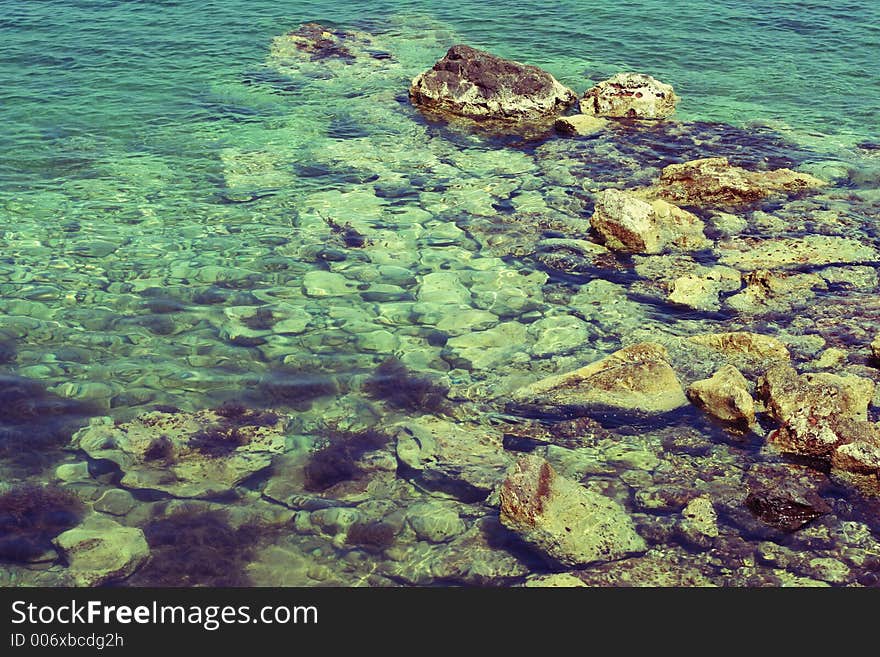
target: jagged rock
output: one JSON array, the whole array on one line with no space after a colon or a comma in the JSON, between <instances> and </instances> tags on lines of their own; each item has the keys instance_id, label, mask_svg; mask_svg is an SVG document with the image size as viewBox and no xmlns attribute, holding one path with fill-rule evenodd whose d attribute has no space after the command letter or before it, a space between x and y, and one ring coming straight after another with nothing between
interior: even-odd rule
<instances>
[{"instance_id":1,"label":"jagged rock","mask_svg":"<svg viewBox=\"0 0 880 657\"><path fill-rule=\"evenodd\" d=\"M487 119L506 121L546 121L556 117L576 101L576 94L540 68L501 58L466 45L455 45L429 70L416 77L412 82L409 92L413 103L421 109L449 118Z\"/></svg>"},{"instance_id":2,"label":"jagged rock","mask_svg":"<svg viewBox=\"0 0 880 657\"><path fill-rule=\"evenodd\" d=\"M157 490L179 497L209 497L227 492L247 477L269 466L274 455L281 453L285 448L284 421L281 416L268 412L247 411L237 418L227 418L210 409L193 413L148 412L124 424L92 424L78 431L72 438L72 445L84 451L93 459L106 459L116 464L123 474L119 484L124 488Z\"/></svg>"},{"instance_id":3,"label":"jagged rock","mask_svg":"<svg viewBox=\"0 0 880 657\"><path fill-rule=\"evenodd\" d=\"M270 48L270 61L290 67L299 62L322 62L350 64L356 60L379 61L375 56L376 50L369 35L363 32L335 28L315 23L307 23L301 25L295 30L274 38Z\"/></svg>"},{"instance_id":4,"label":"jagged rock","mask_svg":"<svg viewBox=\"0 0 880 657\"><path fill-rule=\"evenodd\" d=\"M557 474L550 464L538 456L528 455L518 461L502 485L500 493L500 518L503 525L516 533L551 561L566 566L579 566L618 559L647 550L645 542L635 531L631 518L618 503L597 493L588 491L580 485Z\"/></svg>"},{"instance_id":5,"label":"jagged rock","mask_svg":"<svg viewBox=\"0 0 880 657\"><path fill-rule=\"evenodd\" d=\"M710 244L703 233L704 223L695 215L662 200L645 201L632 194L614 189L606 189L597 196L590 224L608 248L627 253L660 253L669 248L676 248L684 250L696 250L705 248Z\"/></svg>"},{"instance_id":6,"label":"jagged rock","mask_svg":"<svg viewBox=\"0 0 880 657\"><path fill-rule=\"evenodd\" d=\"M610 411L640 414L659 414L674 410L688 403L676 374L669 364L666 348L654 343L640 343L620 350L603 359L571 372L546 378L519 389L512 394L509 406L512 412L535 413L562 416L578 416L600 411Z\"/></svg>"},{"instance_id":7,"label":"jagged rock","mask_svg":"<svg viewBox=\"0 0 880 657\"><path fill-rule=\"evenodd\" d=\"M660 82L649 75L625 71L597 84L585 92L580 102L581 111L598 116L618 118L657 119L664 118L672 114L679 99L675 94L672 86Z\"/></svg>"},{"instance_id":8,"label":"jagged rock","mask_svg":"<svg viewBox=\"0 0 880 657\"><path fill-rule=\"evenodd\" d=\"M748 389L748 382L735 366L727 364L720 369L710 378L694 382L687 390L687 395L691 401L711 415L724 421L749 426L755 422L755 414L754 401Z\"/></svg>"},{"instance_id":9,"label":"jagged rock","mask_svg":"<svg viewBox=\"0 0 880 657\"><path fill-rule=\"evenodd\" d=\"M689 337L688 341L694 344L709 348L722 354L727 362L744 371L752 372L761 371L774 364L790 362L790 355L786 346L775 337L749 332L728 332L699 334Z\"/></svg>"},{"instance_id":10,"label":"jagged rock","mask_svg":"<svg viewBox=\"0 0 880 657\"><path fill-rule=\"evenodd\" d=\"M702 207L706 206L733 207L751 204L775 194L791 195L816 189L825 185L824 181L809 175L786 169L767 171L751 171L731 165L725 156L695 160L666 166L662 171L659 180L644 193L650 198L661 198L676 204Z\"/></svg>"},{"instance_id":11,"label":"jagged rock","mask_svg":"<svg viewBox=\"0 0 880 657\"><path fill-rule=\"evenodd\" d=\"M778 365L769 369L759 381L758 390L766 401L768 412L782 425L767 439L784 452L829 458L837 446L862 440L869 442L876 440L874 426L867 422L867 408L873 396L875 386L871 380L854 376L840 376L828 373L811 373L800 375L789 365Z\"/></svg>"},{"instance_id":12,"label":"jagged rock","mask_svg":"<svg viewBox=\"0 0 880 657\"><path fill-rule=\"evenodd\" d=\"M143 533L139 528L124 526L104 516L96 514L88 516L80 525L57 536L53 542L67 560L69 573L77 586L90 587L118 581L129 576L148 559L150 551Z\"/></svg>"},{"instance_id":13,"label":"jagged rock","mask_svg":"<svg viewBox=\"0 0 880 657\"><path fill-rule=\"evenodd\" d=\"M471 501L481 500L503 479L505 470L510 466L510 459L503 450L501 433L488 427L472 425L461 425L449 420L426 416L417 419L403 422L394 427L397 455L403 465L413 470L415 475L426 484L444 490Z\"/></svg>"},{"instance_id":14,"label":"jagged rock","mask_svg":"<svg viewBox=\"0 0 880 657\"><path fill-rule=\"evenodd\" d=\"M607 120L587 114L579 114L571 116L563 117L556 120L554 126L560 133L577 136L589 136L594 135L604 130L607 125Z\"/></svg>"},{"instance_id":15,"label":"jagged rock","mask_svg":"<svg viewBox=\"0 0 880 657\"><path fill-rule=\"evenodd\" d=\"M711 271L703 275L689 275L678 277L672 281L671 289L667 297L668 302L698 310L717 311L720 307L719 296L721 292L729 291L731 284L739 286L739 280L734 281L725 275L724 268L715 268L723 271Z\"/></svg>"},{"instance_id":16,"label":"jagged rock","mask_svg":"<svg viewBox=\"0 0 880 657\"><path fill-rule=\"evenodd\" d=\"M800 238L740 239L719 245L719 263L744 271L773 270L843 263L870 262L880 259L880 253L872 246L861 241L849 238L823 235L811 235Z\"/></svg>"},{"instance_id":17,"label":"jagged rock","mask_svg":"<svg viewBox=\"0 0 880 657\"><path fill-rule=\"evenodd\" d=\"M589 586L600 587L677 587L681 588L710 587L716 586L700 569L688 563L685 557L669 550L650 552L644 556L631 558L608 564L601 564L578 572L579 577Z\"/></svg>"}]
</instances>

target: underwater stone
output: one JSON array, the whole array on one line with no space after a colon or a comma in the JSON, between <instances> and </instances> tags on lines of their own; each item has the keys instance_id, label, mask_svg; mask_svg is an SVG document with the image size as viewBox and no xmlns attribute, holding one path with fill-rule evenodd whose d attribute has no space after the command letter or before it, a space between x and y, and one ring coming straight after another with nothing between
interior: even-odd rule
<instances>
[{"instance_id":1,"label":"underwater stone","mask_svg":"<svg viewBox=\"0 0 880 657\"><path fill-rule=\"evenodd\" d=\"M679 99L675 94L672 86L660 82L649 75L632 72L623 72L597 84L586 92L580 101L581 111L603 117L616 118L661 119L672 114Z\"/></svg>"},{"instance_id":2,"label":"underwater stone","mask_svg":"<svg viewBox=\"0 0 880 657\"><path fill-rule=\"evenodd\" d=\"M711 378L694 382L687 390L688 397L697 405L713 416L726 422L739 423L749 426L755 422L755 414L754 401L748 390L748 383L741 373L733 366L728 364L719 369Z\"/></svg>"},{"instance_id":3,"label":"underwater stone","mask_svg":"<svg viewBox=\"0 0 880 657\"><path fill-rule=\"evenodd\" d=\"M327 271L310 271L303 278L303 291L307 296L314 297L328 297L345 296L351 294L355 291L356 284L340 274Z\"/></svg>"},{"instance_id":4,"label":"underwater stone","mask_svg":"<svg viewBox=\"0 0 880 657\"><path fill-rule=\"evenodd\" d=\"M678 524L678 528L683 537L691 544L705 548L711 546L712 540L719 535L717 512L709 496L701 496L693 499L686 505L682 512L682 517Z\"/></svg>"},{"instance_id":5,"label":"underwater stone","mask_svg":"<svg viewBox=\"0 0 880 657\"><path fill-rule=\"evenodd\" d=\"M80 525L61 534L52 541L64 555L69 565L69 573L77 586L90 587L119 581L129 576L149 558L150 551L142 530L134 527L126 527L104 516L95 514L86 518Z\"/></svg>"},{"instance_id":6,"label":"underwater stone","mask_svg":"<svg viewBox=\"0 0 880 657\"><path fill-rule=\"evenodd\" d=\"M535 455L521 457L514 466L502 485L500 493L500 521L553 562L565 566L578 566L615 560L647 550L647 544L636 532L630 517L618 503L602 495L587 490L575 482L558 475L549 463Z\"/></svg>"},{"instance_id":7,"label":"underwater stone","mask_svg":"<svg viewBox=\"0 0 880 657\"><path fill-rule=\"evenodd\" d=\"M641 343L627 347L591 364L571 372L546 378L519 389L512 394L509 406L514 412L543 413L567 416L589 415L594 412L611 410L616 412L653 415L668 412L684 406L688 403L676 374L669 364L667 349L656 343Z\"/></svg>"},{"instance_id":8,"label":"underwater stone","mask_svg":"<svg viewBox=\"0 0 880 657\"><path fill-rule=\"evenodd\" d=\"M719 245L718 250L720 263L745 271L793 268L845 263L870 262L880 260L880 253L874 247L859 240L843 237L823 235L810 235L800 238L771 238L767 239L745 238L730 241Z\"/></svg>"},{"instance_id":9,"label":"underwater stone","mask_svg":"<svg viewBox=\"0 0 880 657\"><path fill-rule=\"evenodd\" d=\"M588 324L582 320L572 315L546 316L528 326L528 333L536 340L531 350L534 356L542 358L554 355L567 353L581 348L589 339L591 335Z\"/></svg>"},{"instance_id":10,"label":"underwater stone","mask_svg":"<svg viewBox=\"0 0 880 657\"><path fill-rule=\"evenodd\" d=\"M419 539L434 543L444 543L465 531L465 525L456 510L448 505L437 502L424 502L415 504L407 509L406 520Z\"/></svg>"},{"instance_id":11,"label":"underwater stone","mask_svg":"<svg viewBox=\"0 0 880 657\"><path fill-rule=\"evenodd\" d=\"M204 410L193 413L148 412L124 424L93 424L75 433L70 444L83 450L93 459L106 459L116 464L123 473L119 484L125 488L159 490L181 498L209 497L227 492L247 477L269 466L274 455L282 452L285 446L284 418L268 412L246 411L238 418L227 418L214 411Z\"/></svg>"},{"instance_id":12,"label":"underwater stone","mask_svg":"<svg viewBox=\"0 0 880 657\"><path fill-rule=\"evenodd\" d=\"M560 588L583 587L587 586L583 581L576 576L570 573L556 573L548 575L540 575L530 576L523 584L524 587L535 588Z\"/></svg>"},{"instance_id":13,"label":"underwater stone","mask_svg":"<svg viewBox=\"0 0 880 657\"><path fill-rule=\"evenodd\" d=\"M688 338L689 342L720 352L729 363L734 365L741 370L752 372L761 371L774 364L790 362L790 355L786 346L776 338L766 335L742 331L740 332L708 333L695 335Z\"/></svg>"},{"instance_id":14,"label":"underwater stone","mask_svg":"<svg viewBox=\"0 0 880 657\"><path fill-rule=\"evenodd\" d=\"M397 455L401 463L415 472L422 481L467 499L483 499L504 476L504 472L510 463L510 459L503 450L501 433L488 427L459 424L453 421L427 416L400 423L394 427Z\"/></svg>"},{"instance_id":15,"label":"underwater stone","mask_svg":"<svg viewBox=\"0 0 880 657\"><path fill-rule=\"evenodd\" d=\"M443 357L454 367L479 371L488 369L501 362L507 362L523 351L529 341L527 327L519 322L512 321L499 324L493 328L482 331L475 331L448 339Z\"/></svg>"},{"instance_id":16,"label":"underwater stone","mask_svg":"<svg viewBox=\"0 0 880 657\"><path fill-rule=\"evenodd\" d=\"M756 270L743 275L745 286L742 291L725 299L727 306L743 314L754 315L785 312L808 305L815 296L814 290L827 290L827 284L819 275L811 273L800 274L765 270Z\"/></svg>"},{"instance_id":17,"label":"underwater stone","mask_svg":"<svg viewBox=\"0 0 880 657\"><path fill-rule=\"evenodd\" d=\"M449 118L494 119L504 121L535 121L557 116L576 101L576 94L557 81L552 75L536 67L505 59L466 45L454 45L432 68L413 79L409 93L414 104L421 109Z\"/></svg>"},{"instance_id":18,"label":"underwater stone","mask_svg":"<svg viewBox=\"0 0 880 657\"><path fill-rule=\"evenodd\" d=\"M606 128L608 121L598 117L587 114L579 114L571 116L561 117L555 121L554 126L560 133L577 136L591 136L599 133Z\"/></svg>"},{"instance_id":19,"label":"underwater stone","mask_svg":"<svg viewBox=\"0 0 880 657\"><path fill-rule=\"evenodd\" d=\"M131 493L122 489L115 488L107 490L94 504L93 508L97 511L116 516L124 516L134 507L136 503Z\"/></svg>"}]
</instances>

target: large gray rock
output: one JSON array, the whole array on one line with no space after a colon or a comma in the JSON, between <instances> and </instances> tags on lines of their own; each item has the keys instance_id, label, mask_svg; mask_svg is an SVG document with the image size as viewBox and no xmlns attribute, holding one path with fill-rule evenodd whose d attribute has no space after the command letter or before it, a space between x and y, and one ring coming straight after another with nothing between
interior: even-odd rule
<instances>
[{"instance_id":1,"label":"large gray rock","mask_svg":"<svg viewBox=\"0 0 880 657\"><path fill-rule=\"evenodd\" d=\"M663 200L646 201L632 194L614 189L606 189L597 196L594 211L590 221L591 225L609 249L629 253L658 254L670 248L685 250L694 250L708 247L710 243L703 234L704 224L697 216Z\"/></svg>"},{"instance_id":2,"label":"large gray rock","mask_svg":"<svg viewBox=\"0 0 880 657\"><path fill-rule=\"evenodd\" d=\"M649 75L624 71L598 84L586 91L580 102L581 111L603 117L617 118L660 119L672 114L679 99L675 94L672 86L660 82Z\"/></svg>"},{"instance_id":3,"label":"large gray rock","mask_svg":"<svg viewBox=\"0 0 880 657\"><path fill-rule=\"evenodd\" d=\"M90 587L118 581L129 576L149 558L150 551L143 533L139 528L124 526L105 516L95 514L88 517L79 525L57 536L53 542L68 562L68 572L77 586Z\"/></svg>"},{"instance_id":4,"label":"large gray rock","mask_svg":"<svg viewBox=\"0 0 880 657\"><path fill-rule=\"evenodd\" d=\"M536 121L555 118L576 101L576 94L540 68L501 58L466 45L455 45L429 70L416 77L412 82L409 93L414 104L422 109L441 116L510 121Z\"/></svg>"},{"instance_id":5,"label":"large gray rock","mask_svg":"<svg viewBox=\"0 0 880 657\"><path fill-rule=\"evenodd\" d=\"M653 343L640 343L617 351L605 358L571 372L546 378L519 389L512 394L509 406L513 412L537 413L561 416L573 416L588 415L594 412L610 411L638 414L661 414L685 406L688 402L677 376L668 361L668 354L663 346Z\"/></svg>"},{"instance_id":6,"label":"large gray rock","mask_svg":"<svg viewBox=\"0 0 880 657\"><path fill-rule=\"evenodd\" d=\"M528 455L518 461L501 487L500 496L500 518L502 523L554 563L566 566L579 566L618 559L647 550L646 542L636 532L630 517L618 503L597 493L588 491L577 483L558 475L549 463L536 455Z\"/></svg>"}]
</instances>

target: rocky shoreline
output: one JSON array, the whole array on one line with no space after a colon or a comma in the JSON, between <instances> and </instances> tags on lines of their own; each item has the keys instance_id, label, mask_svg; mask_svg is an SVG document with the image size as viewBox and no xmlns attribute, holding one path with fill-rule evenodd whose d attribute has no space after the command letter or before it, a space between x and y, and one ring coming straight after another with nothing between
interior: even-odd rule
<instances>
[{"instance_id":1,"label":"rocky shoreline","mask_svg":"<svg viewBox=\"0 0 880 657\"><path fill-rule=\"evenodd\" d=\"M877 432L878 337L876 221L880 216L876 191L819 160L803 167L804 153L777 136L671 119L678 97L671 86L644 74L622 72L578 95L545 71L460 44L409 83L393 39L309 23L273 42L266 66L309 91L352 89L350 115L296 164L297 177L315 179L315 188L291 200L293 238L280 239L252 265L211 266L181 259L169 262L165 278L120 279L111 262L96 298L122 306L159 287L132 325L144 336L121 347L111 341L117 319L92 320L95 348L126 350L105 383L61 366L89 341L79 334L58 357L34 363L11 345L8 357L19 373L2 384L10 433L1 452L56 408L57 438L25 477L11 466L0 496L0 582L4 585L183 585L872 586L880 582L880 436ZM225 148L222 198L254 207L292 184L289 156L273 152L274 132L262 149ZM53 291L5 301L7 344L54 335L78 307L71 299L62 318L49 312ZM176 340L200 345L184 352L192 371L168 376L133 364L155 344ZM266 376L217 381L248 357L259 362ZM191 409L174 406L184 394L206 390L225 402ZM328 172L347 178L346 185L321 186ZM28 378L53 381L46 392Z\"/></svg>"}]
</instances>

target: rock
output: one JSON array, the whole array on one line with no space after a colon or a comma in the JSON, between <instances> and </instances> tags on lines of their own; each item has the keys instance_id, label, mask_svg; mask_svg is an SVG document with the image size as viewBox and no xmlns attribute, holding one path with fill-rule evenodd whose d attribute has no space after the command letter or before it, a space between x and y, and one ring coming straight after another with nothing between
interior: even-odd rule
<instances>
[{"instance_id":1,"label":"rock","mask_svg":"<svg viewBox=\"0 0 880 657\"><path fill-rule=\"evenodd\" d=\"M500 323L492 328L482 331L475 331L452 338L447 341L443 357L454 367L479 371L488 369L500 363L508 363L521 352L528 343L527 337L528 333L526 325L516 321Z\"/></svg>"},{"instance_id":2,"label":"rock","mask_svg":"<svg viewBox=\"0 0 880 657\"><path fill-rule=\"evenodd\" d=\"M620 350L603 359L571 372L546 378L519 389L512 394L509 406L512 412L535 413L566 416L577 416L606 411L641 414L660 414L674 410L688 403L676 374L669 364L666 348L654 343L640 343Z\"/></svg>"},{"instance_id":3,"label":"rock","mask_svg":"<svg viewBox=\"0 0 880 657\"><path fill-rule=\"evenodd\" d=\"M452 583L483 586L490 585L497 586L505 581L523 577L530 573L530 568L507 549L513 548L517 542L512 534L500 524L497 518L487 516L479 519L465 532L450 542L436 545L420 541L403 553L385 552L394 559L380 563L379 569L397 581L403 581L413 585L422 586L438 583L448 585Z\"/></svg>"},{"instance_id":4,"label":"rock","mask_svg":"<svg viewBox=\"0 0 880 657\"><path fill-rule=\"evenodd\" d=\"M607 125L607 120L587 114L579 114L571 116L563 117L556 120L554 127L561 133L576 136L591 136L599 133L605 129Z\"/></svg>"},{"instance_id":5,"label":"rock","mask_svg":"<svg viewBox=\"0 0 880 657\"><path fill-rule=\"evenodd\" d=\"M557 474L549 463L537 456L531 455L519 459L500 488L500 519L503 525L510 529L554 563L566 566L578 566L615 560L647 550L645 542L635 531L632 521L624 509L616 502L597 493L588 491L580 485Z\"/></svg>"},{"instance_id":6,"label":"rock","mask_svg":"<svg viewBox=\"0 0 880 657\"><path fill-rule=\"evenodd\" d=\"M647 119L662 119L672 114L679 99L675 94L672 86L660 82L649 75L630 72L619 73L587 90L580 101L581 111L603 117Z\"/></svg>"},{"instance_id":7,"label":"rock","mask_svg":"<svg viewBox=\"0 0 880 657\"><path fill-rule=\"evenodd\" d=\"M720 352L729 363L744 371L761 371L774 364L790 362L790 355L785 345L777 339L771 336L749 332L725 332L700 334L689 337L689 342Z\"/></svg>"},{"instance_id":8,"label":"rock","mask_svg":"<svg viewBox=\"0 0 880 657\"><path fill-rule=\"evenodd\" d=\"M673 279L671 290L667 296L668 302L698 310L715 311L720 310L719 294L724 291L725 283L709 276L701 276L687 275Z\"/></svg>"},{"instance_id":9,"label":"rock","mask_svg":"<svg viewBox=\"0 0 880 657\"><path fill-rule=\"evenodd\" d=\"M531 350L533 355L540 358L567 353L578 349L590 339L589 325L577 317L570 315L551 315L543 318L531 324L528 328L528 333L535 337L535 343Z\"/></svg>"},{"instance_id":10,"label":"rock","mask_svg":"<svg viewBox=\"0 0 880 657\"><path fill-rule=\"evenodd\" d=\"M723 421L749 426L755 422L755 414L754 401L749 391L747 381L737 368L728 364L719 369L711 378L694 382L687 390L687 395L693 403L701 408L711 415Z\"/></svg>"},{"instance_id":11,"label":"rock","mask_svg":"<svg viewBox=\"0 0 880 657\"><path fill-rule=\"evenodd\" d=\"M345 296L354 293L356 286L354 282L350 281L340 274L327 271L314 270L308 272L303 278L303 291L307 296L314 297L328 297Z\"/></svg>"},{"instance_id":12,"label":"rock","mask_svg":"<svg viewBox=\"0 0 880 657\"><path fill-rule=\"evenodd\" d=\"M705 548L711 546L712 540L719 535L719 531L717 521L718 517L710 496L701 496L691 500L682 511L682 518L678 524L679 533L691 544Z\"/></svg>"},{"instance_id":13,"label":"rock","mask_svg":"<svg viewBox=\"0 0 880 657\"><path fill-rule=\"evenodd\" d=\"M784 452L819 457L829 457L839 445L863 440L872 444L876 439L875 429L867 420L867 408L874 394L874 384L871 380L855 376L840 376L828 373L799 374L789 365L779 365L770 368L758 382L758 393L764 398L770 415L780 423L780 427L767 438L772 444Z\"/></svg>"},{"instance_id":14,"label":"rock","mask_svg":"<svg viewBox=\"0 0 880 657\"><path fill-rule=\"evenodd\" d=\"M466 501L481 501L503 479L505 470L510 466L510 459L503 450L501 433L491 428L472 425L460 425L455 422L434 417L426 416L400 423L393 427L398 460L426 485L449 492Z\"/></svg>"},{"instance_id":15,"label":"rock","mask_svg":"<svg viewBox=\"0 0 880 657\"><path fill-rule=\"evenodd\" d=\"M580 579L576 576L570 573L556 573L549 575L538 575L527 578L523 585L524 587L535 588L557 588L586 587L587 585Z\"/></svg>"},{"instance_id":16,"label":"rock","mask_svg":"<svg viewBox=\"0 0 880 657\"><path fill-rule=\"evenodd\" d=\"M719 246L719 262L742 271L773 270L844 263L880 260L880 252L870 245L858 240L842 237L822 235L809 235L801 238L742 239L725 243Z\"/></svg>"},{"instance_id":17,"label":"rock","mask_svg":"<svg viewBox=\"0 0 880 657\"><path fill-rule=\"evenodd\" d=\"M667 249L697 250L709 246L709 241L705 238L703 222L695 215L662 200L645 201L632 194L614 189L606 189L597 196L590 224L608 248L627 253L660 253Z\"/></svg>"},{"instance_id":18,"label":"rock","mask_svg":"<svg viewBox=\"0 0 880 657\"><path fill-rule=\"evenodd\" d=\"M880 335L872 341L870 345L872 354L874 358L880 360Z\"/></svg>"},{"instance_id":19,"label":"rock","mask_svg":"<svg viewBox=\"0 0 880 657\"><path fill-rule=\"evenodd\" d=\"M358 56L362 56L362 51L369 46L369 40L366 34L352 31L337 29L315 23L305 23L295 30L275 39L272 48L273 56L279 58L300 58L304 60L312 60L337 59L345 61L352 61Z\"/></svg>"},{"instance_id":20,"label":"rock","mask_svg":"<svg viewBox=\"0 0 880 657\"><path fill-rule=\"evenodd\" d=\"M285 446L285 419L271 412L246 411L234 418L225 417L210 409L193 413L148 412L124 424L93 424L78 431L72 438L72 445L86 452L90 458L108 460L117 465L123 474L119 485L131 489L149 489L187 498L209 497L227 492L246 478L270 465L274 455L282 453Z\"/></svg>"},{"instance_id":21,"label":"rock","mask_svg":"<svg viewBox=\"0 0 880 657\"><path fill-rule=\"evenodd\" d=\"M89 471L87 462L83 461L82 462L62 464L56 468L55 477L59 480L66 483L89 481L91 478Z\"/></svg>"},{"instance_id":22,"label":"rock","mask_svg":"<svg viewBox=\"0 0 880 657\"><path fill-rule=\"evenodd\" d=\"M750 315L785 312L808 305L815 296L814 289L824 290L828 286L819 275L811 273L802 274L764 270L756 270L744 275L745 288L740 292L727 298L725 305L741 313Z\"/></svg>"},{"instance_id":23,"label":"rock","mask_svg":"<svg viewBox=\"0 0 880 657\"><path fill-rule=\"evenodd\" d=\"M577 100L576 94L557 81L553 76L539 68L504 59L466 45L455 45L429 70L416 77L412 82L409 93L413 103L422 110L448 118L493 119L503 121L541 121L556 117Z\"/></svg>"},{"instance_id":24,"label":"rock","mask_svg":"<svg viewBox=\"0 0 880 657\"><path fill-rule=\"evenodd\" d=\"M645 587L662 588L676 587L681 588L712 587L716 585L697 568L691 565L675 552L665 550L656 552L650 552L644 556L626 559L622 561L606 564L602 564L580 572L580 577L588 586L599 587Z\"/></svg>"},{"instance_id":25,"label":"rock","mask_svg":"<svg viewBox=\"0 0 880 657\"><path fill-rule=\"evenodd\" d=\"M694 160L666 166L662 171L659 180L644 193L651 198L661 198L673 203L691 206L732 208L751 204L776 194L791 195L814 190L825 185L825 182L807 174L798 173L789 169L780 169L769 171L752 171L730 165L726 157L717 157Z\"/></svg>"},{"instance_id":26,"label":"rock","mask_svg":"<svg viewBox=\"0 0 880 657\"><path fill-rule=\"evenodd\" d=\"M406 520L419 539L434 543L444 543L459 535L465 531L465 525L456 510L448 505L437 502L426 502L415 504L407 509Z\"/></svg>"},{"instance_id":27,"label":"rock","mask_svg":"<svg viewBox=\"0 0 880 657\"><path fill-rule=\"evenodd\" d=\"M822 369L828 369L840 366L847 358L847 353L845 350L837 348L828 348L822 352L820 356L815 362L815 367Z\"/></svg>"},{"instance_id":28,"label":"rock","mask_svg":"<svg viewBox=\"0 0 880 657\"><path fill-rule=\"evenodd\" d=\"M53 542L65 557L69 568L69 573L77 586L90 587L119 581L129 576L148 559L150 551L143 533L139 528L124 526L104 516L95 514L87 517L80 525L57 536Z\"/></svg>"},{"instance_id":29,"label":"rock","mask_svg":"<svg viewBox=\"0 0 880 657\"><path fill-rule=\"evenodd\" d=\"M122 489L114 488L106 491L93 505L94 509L101 512L116 516L123 516L133 509L136 503L131 493Z\"/></svg>"}]
</instances>

